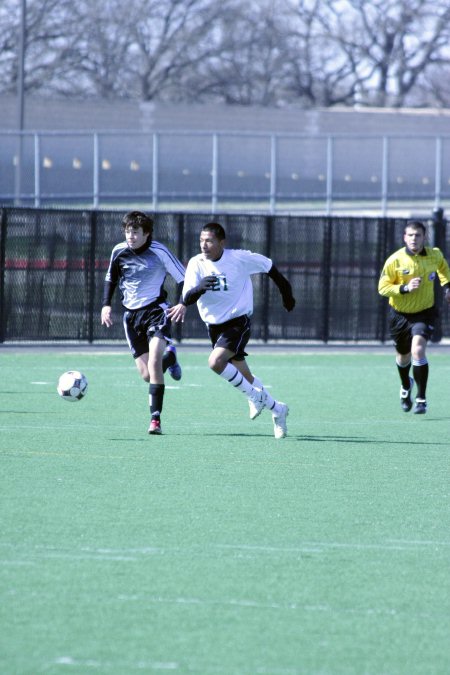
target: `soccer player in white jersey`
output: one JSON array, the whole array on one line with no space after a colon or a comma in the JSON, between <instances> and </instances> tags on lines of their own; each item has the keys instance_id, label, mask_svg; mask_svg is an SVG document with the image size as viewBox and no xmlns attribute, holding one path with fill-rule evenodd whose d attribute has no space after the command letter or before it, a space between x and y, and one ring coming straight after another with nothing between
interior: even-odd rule
<instances>
[{"instance_id":1,"label":"soccer player in white jersey","mask_svg":"<svg viewBox=\"0 0 450 675\"><path fill-rule=\"evenodd\" d=\"M209 367L248 397L251 419L255 419L265 407L272 412L275 438L284 438L287 433L286 419L289 410L287 405L276 400L269 394L259 379L252 374L245 359L247 355L244 351L250 336L251 322L250 317L253 311L253 291L251 275L266 272L279 288L285 309L289 312L296 306L290 283L277 269L269 258L246 250L225 248L226 238L224 229L219 223L211 222L203 227L200 236L201 253L191 258L187 266L182 296L185 305L197 303L200 316L207 326L213 349L209 357Z\"/></svg>"},{"instance_id":2,"label":"soccer player in white jersey","mask_svg":"<svg viewBox=\"0 0 450 675\"><path fill-rule=\"evenodd\" d=\"M162 411L165 387L164 382L164 372L168 369L172 377L178 381L181 377L181 368L177 360L176 351L171 338L171 321L183 322L187 306L179 302L172 307L166 302L167 294L164 288L164 282L167 274L171 275L177 284L178 297L181 292L185 270L183 265L163 244L152 240L153 230L153 220L146 214L139 211L133 211L124 216L122 223L126 241L117 244L113 249L104 285L103 304L101 314L101 323L109 328L112 324L111 300L118 284L124 309L123 322L126 338L140 375L149 385L149 399L151 418L148 434L162 434L160 417Z\"/></svg>"}]
</instances>

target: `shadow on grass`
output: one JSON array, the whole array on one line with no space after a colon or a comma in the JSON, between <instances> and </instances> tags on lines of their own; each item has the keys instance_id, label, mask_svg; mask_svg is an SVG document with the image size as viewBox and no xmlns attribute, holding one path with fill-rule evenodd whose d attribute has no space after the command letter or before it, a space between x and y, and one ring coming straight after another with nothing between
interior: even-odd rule
<instances>
[{"instance_id":1,"label":"shadow on grass","mask_svg":"<svg viewBox=\"0 0 450 675\"><path fill-rule=\"evenodd\" d=\"M347 443L370 444L374 444L378 445L382 444L389 445L406 445L404 440L389 440L357 437L351 436L339 436L331 435L327 436L321 435L305 435L301 436L291 437L298 441L317 442L330 442ZM409 440L405 442L409 445L425 446L423 445L440 446L448 446L449 442L421 441L413 441Z\"/></svg>"},{"instance_id":2,"label":"shadow on grass","mask_svg":"<svg viewBox=\"0 0 450 675\"><path fill-rule=\"evenodd\" d=\"M224 438L271 439L280 444L292 442L312 442L325 443L329 442L338 443L351 443L367 445L372 444L378 445L382 444L387 445L404 445L406 441L400 440L390 440L351 436L321 435L289 435L284 439L275 439L272 433L229 433L224 431L216 433L186 433L172 432L160 434L169 438L179 437L186 438L213 438L222 439ZM149 442L152 435L148 434L137 438L128 437L126 438L109 438L108 440L112 442L126 443L133 442ZM406 444L416 446L441 446L445 447L449 446L449 442L421 441L414 441L408 440Z\"/></svg>"}]
</instances>

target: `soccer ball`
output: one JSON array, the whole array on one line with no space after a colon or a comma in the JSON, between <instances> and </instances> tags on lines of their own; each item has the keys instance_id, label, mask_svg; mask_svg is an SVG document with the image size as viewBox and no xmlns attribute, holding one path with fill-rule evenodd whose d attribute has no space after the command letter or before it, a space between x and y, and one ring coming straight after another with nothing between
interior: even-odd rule
<instances>
[{"instance_id":1,"label":"soccer ball","mask_svg":"<svg viewBox=\"0 0 450 675\"><path fill-rule=\"evenodd\" d=\"M80 372L73 369L62 374L59 379L57 389L58 394L65 400L68 401L73 402L81 400L87 392L88 384L87 378Z\"/></svg>"}]
</instances>

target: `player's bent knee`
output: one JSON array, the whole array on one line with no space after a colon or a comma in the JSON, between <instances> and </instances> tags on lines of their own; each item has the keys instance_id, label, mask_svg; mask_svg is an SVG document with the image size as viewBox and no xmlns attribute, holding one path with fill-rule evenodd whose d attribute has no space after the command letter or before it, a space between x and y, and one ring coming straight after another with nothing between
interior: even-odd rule
<instances>
[{"instance_id":1,"label":"player's bent knee","mask_svg":"<svg viewBox=\"0 0 450 675\"><path fill-rule=\"evenodd\" d=\"M210 356L208 363L209 367L215 372L219 374L223 371L226 366L226 362L225 364L222 359L218 358L215 356Z\"/></svg>"}]
</instances>

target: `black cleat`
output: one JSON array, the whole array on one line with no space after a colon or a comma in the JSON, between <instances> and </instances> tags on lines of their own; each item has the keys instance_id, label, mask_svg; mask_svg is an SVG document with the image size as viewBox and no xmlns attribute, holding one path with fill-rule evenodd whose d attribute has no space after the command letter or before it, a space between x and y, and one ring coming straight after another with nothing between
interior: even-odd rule
<instances>
[{"instance_id":1,"label":"black cleat","mask_svg":"<svg viewBox=\"0 0 450 675\"><path fill-rule=\"evenodd\" d=\"M414 382L413 378L410 376L410 389L404 389L402 385L400 388L400 401L403 412L409 412L412 407L412 401L411 397L412 389Z\"/></svg>"},{"instance_id":2,"label":"black cleat","mask_svg":"<svg viewBox=\"0 0 450 675\"><path fill-rule=\"evenodd\" d=\"M415 404L415 406L413 412L415 414L425 414L427 411L427 403L425 399L416 399Z\"/></svg>"}]
</instances>

